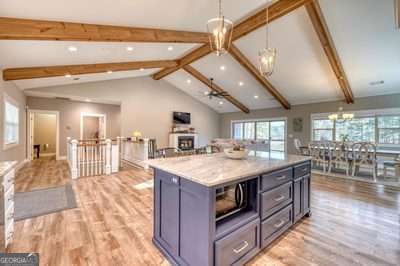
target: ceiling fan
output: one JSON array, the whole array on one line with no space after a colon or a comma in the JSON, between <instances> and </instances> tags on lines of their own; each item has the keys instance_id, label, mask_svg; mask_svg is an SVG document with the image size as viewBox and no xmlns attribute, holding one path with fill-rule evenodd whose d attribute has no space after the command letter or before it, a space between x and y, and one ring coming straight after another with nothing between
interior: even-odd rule
<instances>
[{"instance_id":1,"label":"ceiling fan","mask_svg":"<svg viewBox=\"0 0 400 266\"><path fill-rule=\"evenodd\" d=\"M205 97L206 95L211 101L213 97L221 99L222 98L229 96L229 93L228 93L224 91L219 92L214 90L213 89L213 78L210 78L210 88L212 88L211 90L205 93Z\"/></svg>"}]
</instances>

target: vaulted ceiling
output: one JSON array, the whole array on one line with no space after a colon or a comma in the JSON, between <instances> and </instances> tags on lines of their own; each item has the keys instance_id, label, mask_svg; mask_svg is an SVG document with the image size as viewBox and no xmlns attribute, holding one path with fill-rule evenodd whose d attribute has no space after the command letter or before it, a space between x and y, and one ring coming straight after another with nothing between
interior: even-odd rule
<instances>
[{"instance_id":1,"label":"vaulted ceiling","mask_svg":"<svg viewBox=\"0 0 400 266\"><path fill-rule=\"evenodd\" d=\"M400 93L400 56L397 51L400 44L400 33L396 26L394 0L318 0L344 73L338 74L333 71L332 64L310 18L309 10L302 6L271 22L270 27L271 46L278 49L275 73L267 80L290 105L345 99L339 77L343 74L347 79L355 98L374 95ZM179 0L162 1L136 0L118 0L113 2L102 0L61 0L57 1L47 0L30 1L18 0L0 0L0 17L72 22L121 26L144 27L184 31L205 32L205 22L216 15L218 2L214 0L199 0L195 1ZM141 61L178 59L203 45L198 43L99 42L34 40L0 40L0 69L13 68ZM207 78L213 77L216 84L243 105L251 110L281 106L280 102L242 65L230 53L220 57L209 53L189 65ZM161 67L104 73L73 75L70 79L63 76L18 80L12 81L22 89L28 89L94 81L153 75L163 69ZM232 104L226 99L210 99L203 94L210 88L185 70L181 69L163 78L170 83L208 105L219 112L228 112L239 111L238 107ZM257 66L257 53L265 46L265 27L261 27L234 41L234 45L249 61L252 65ZM230 1L224 0L224 15L237 23L265 6L265 0L242 0ZM71 52L67 49L71 46L77 47L77 51ZM128 51L127 47L132 47L133 51ZM286 0L274 1L291 2ZM57 88L53 88L56 95Z\"/></svg>"}]
</instances>

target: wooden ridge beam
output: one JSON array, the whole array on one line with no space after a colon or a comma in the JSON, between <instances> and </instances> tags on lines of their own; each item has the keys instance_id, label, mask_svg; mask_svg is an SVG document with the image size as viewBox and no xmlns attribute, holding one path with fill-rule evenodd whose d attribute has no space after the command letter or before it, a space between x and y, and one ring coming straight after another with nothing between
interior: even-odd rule
<instances>
[{"instance_id":1,"label":"wooden ridge beam","mask_svg":"<svg viewBox=\"0 0 400 266\"><path fill-rule=\"evenodd\" d=\"M214 82L212 87L208 78L203 75L198 71L192 67L188 65L185 66L183 66L183 69L197 79L207 86L212 90L219 93L222 93L227 92L216 84ZM232 96L228 95L223 97L239 109L245 113L249 113L250 111L247 107Z\"/></svg>"},{"instance_id":2,"label":"wooden ridge beam","mask_svg":"<svg viewBox=\"0 0 400 266\"><path fill-rule=\"evenodd\" d=\"M234 28L232 34L232 42L263 26L267 24L266 17L266 8L263 8L258 12L239 23ZM179 63L177 67L164 69L154 74L153 77L154 79L158 80L178 70L184 66L193 62L207 55L211 52L210 46L206 44L201 47L184 56L178 60ZM310 2L312 0L279 0L269 6L268 10L269 14L268 22L271 22L279 18L300 7L306 3Z\"/></svg>"},{"instance_id":3,"label":"wooden ridge beam","mask_svg":"<svg viewBox=\"0 0 400 266\"><path fill-rule=\"evenodd\" d=\"M94 64L72 65L48 66L39 67L17 68L12 68L3 70L3 78L5 81L16 80L40 78L55 77L60 76L64 76L68 74L73 75L87 74L102 73L109 71L117 72L118 71L127 71L132 70L156 68L175 67L177 64L177 62L173 60L161 60L157 61L141 61L131 62L109 63Z\"/></svg>"},{"instance_id":4,"label":"wooden ridge beam","mask_svg":"<svg viewBox=\"0 0 400 266\"><path fill-rule=\"evenodd\" d=\"M327 24L323 15L320 7L318 1L314 0L306 4L305 5L307 12L309 16L323 48L328 58L330 64L334 72L339 84L344 95L347 103L354 103L354 97L349 83L342 64L329 31Z\"/></svg>"},{"instance_id":5,"label":"wooden ridge beam","mask_svg":"<svg viewBox=\"0 0 400 266\"><path fill-rule=\"evenodd\" d=\"M231 48L229 52L237 61L240 64L262 85L264 89L268 91L285 109L290 109L291 107L290 103L286 100L272 84L262 76L257 68L252 64L250 60L246 58L244 54L234 45L232 44Z\"/></svg>"},{"instance_id":6,"label":"wooden ridge beam","mask_svg":"<svg viewBox=\"0 0 400 266\"><path fill-rule=\"evenodd\" d=\"M0 40L43 40L66 41L79 41L102 42L158 42L162 43L166 42L173 43L205 43L209 41L208 33L147 28L104 25L77 23L57 21L34 20L13 18L0 17Z\"/></svg>"}]
</instances>

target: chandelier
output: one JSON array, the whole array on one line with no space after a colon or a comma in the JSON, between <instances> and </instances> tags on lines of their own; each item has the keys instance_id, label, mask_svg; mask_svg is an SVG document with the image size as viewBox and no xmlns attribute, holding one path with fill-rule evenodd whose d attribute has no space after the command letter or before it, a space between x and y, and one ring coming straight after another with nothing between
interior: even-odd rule
<instances>
[{"instance_id":1,"label":"chandelier","mask_svg":"<svg viewBox=\"0 0 400 266\"><path fill-rule=\"evenodd\" d=\"M339 112L337 113L333 113L328 116L329 120L334 121L342 122L346 121L351 120L354 118L354 114L352 113L344 113L343 111L343 107L339 107Z\"/></svg>"},{"instance_id":2,"label":"chandelier","mask_svg":"<svg viewBox=\"0 0 400 266\"><path fill-rule=\"evenodd\" d=\"M207 23L207 30L209 34L209 38L211 50L216 53L217 56L227 53L230 48L232 37L233 26L233 22L225 18L222 13L222 9L221 0L219 0L219 14L217 18L210 19Z\"/></svg>"},{"instance_id":3,"label":"chandelier","mask_svg":"<svg viewBox=\"0 0 400 266\"><path fill-rule=\"evenodd\" d=\"M277 52L275 48L270 48L269 45L269 14L268 10L269 6L267 6L266 11L266 47L260 51L259 52L258 60L259 62L259 70L261 75L265 77L271 76L274 70L275 63L276 57Z\"/></svg>"}]
</instances>

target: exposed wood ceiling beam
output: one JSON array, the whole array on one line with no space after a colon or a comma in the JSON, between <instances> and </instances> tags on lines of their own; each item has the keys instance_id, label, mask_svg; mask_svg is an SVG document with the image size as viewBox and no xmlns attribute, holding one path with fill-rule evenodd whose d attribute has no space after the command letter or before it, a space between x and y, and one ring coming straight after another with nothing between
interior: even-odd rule
<instances>
[{"instance_id":1,"label":"exposed wood ceiling beam","mask_svg":"<svg viewBox=\"0 0 400 266\"><path fill-rule=\"evenodd\" d=\"M232 40L234 41L263 26L266 25L266 8L263 8L258 12L239 23L234 28L232 35ZM153 77L154 79L158 80L178 70L184 66L193 62L203 57L211 52L209 45L206 44L201 47L195 50L178 60L179 63L177 67L164 69L154 74ZM268 7L269 17L268 22L274 21L279 18L300 7L311 0L279 0L274 3Z\"/></svg>"},{"instance_id":2,"label":"exposed wood ceiling beam","mask_svg":"<svg viewBox=\"0 0 400 266\"><path fill-rule=\"evenodd\" d=\"M194 77L206 85L212 90L218 93L225 93L227 92L216 84L214 82L212 87L210 81L210 80L198 71L192 67L188 65L187 65L182 68ZM223 97L239 109L245 113L249 113L250 111L247 107L232 96L228 95Z\"/></svg>"},{"instance_id":3,"label":"exposed wood ceiling beam","mask_svg":"<svg viewBox=\"0 0 400 266\"><path fill-rule=\"evenodd\" d=\"M0 40L44 40L67 41L83 41L106 42L156 42L195 43L204 43L208 42L208 33L170 30L149 28L127 27L78 23L51 21L34 20L11 18L0 17Z\"/></svg>"},{"instance_id":4,"label":"exposed wood ceiling beam","mask_svg":"<svg viewBox=\"0 0 400 266\"><path fill-rule=\"evenodd\" d=\"M49 66L40 67L18 68L5 69L3 72L3 78L5 81L16 80L40 78L63 76L67 74L74 75L87 74L100 73L104 73L108 71L114 71L112 72L120 71L137 70L143 68L143 69L158 68L173 67L177 65L177 62L173 60L161 60L159 61L140 61L132 62L110 63L95 64L73 65Z\"/></svg>"},{"instance_id":5,"label":"exposed wood ceiling beam","mask_svg":"<svg viewBox=\"0 0 400 266\"><path fill-rule=\"evenodd\" d=\"M251 74L263 87L265 89L286 109L290 109L291 107L290 103L286 100L272 84L262 76L257 68L252 64L250 60L246 58L244 54L234 45L232 44L230 51L229 51L232 56Z\"/></svg>"},{"instance_id":6,"label":"exposed wood ceiling beam","mask_svg":"<svg viewBox=\"0 0 400 266\"><path fill-rule=\"evenodd\" d=\"M315 30L318 36L324 50L327 56L331 66L337 78L338 82L345 97L347 103L354 103L354 97L349 83L345 73L344 69L337 52L326 22L323 15L320 7L318 1L314 0L306 4L305 6Z\"/></svg>"}]
</instances>

